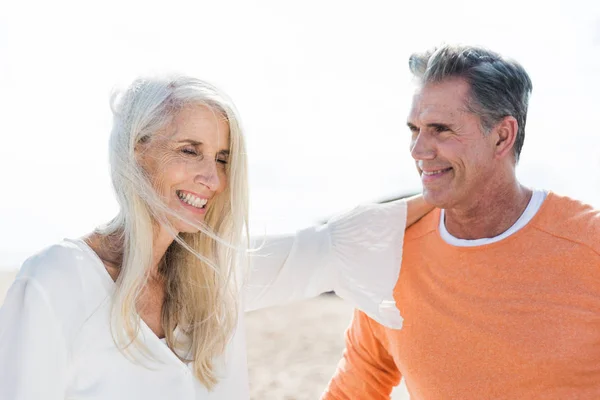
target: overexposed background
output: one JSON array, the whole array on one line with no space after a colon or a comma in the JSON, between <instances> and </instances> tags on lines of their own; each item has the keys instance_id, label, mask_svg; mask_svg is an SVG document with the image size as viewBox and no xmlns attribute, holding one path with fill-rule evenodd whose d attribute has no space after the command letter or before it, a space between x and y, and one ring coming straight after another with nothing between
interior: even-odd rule
<instances>
[{"instance_id":1,"label":"overexposed background","mask_svg":"<svg viewBox=\"0 0 600 400\"><path fill-rule=\"evenodd\" d=\"M404 124L412 90L407 63L408 55L445 41L481 44L521 61L535 83L519 175L526 184L552 189L600 206L600 99L600 2L593 0L552 0L542 3L524 0L508 0L503 2L434 0L423 2L326 0L286 1L273 0L165 1L109 0L95 3L59 0L51 1L1 1L0 7L0 266L15 267L29 254L64 237L79 236L112 217L117 209L108 175L107 146L111 117L107 100L112 89L138 75L156 71L181 71L209 80L224 89L236 101L246 129L250 162L252 232L290 232L361 202L374 201L419 189L420 184L408 152L408 131Z\"/></svg>"},{"instance_id":2,"label":"overexposed background","mask_svg":"<svg viewBox=\"0 0 600 400\"><path fill-rule=\"evenodd\" d=\"M217 84L233 98L241 113L248 140L251 187L251 231L258 234L290 232L363 202L376 201L419 190L420 184L408 151L409 134L405 122L412 88L407 63L409 55L445 41L484 45L520 61L531 74L534 86L529 113L527 135L518 174L525 184L554 190L600 207L600 2L593 0L552 0L542 3L524 0L493 2L477 0L404 2L396 1L307 0L303 1L262 0L176 1L108 0L94 3L75 1L6 1L0 3L0 269L15 269L30 254L65 237L78 237L111 218L117 210L108 175L107 144L111 120L108 101L111 90L140 74L168 71L189 73Z\"/></svg>"}]
</instances>

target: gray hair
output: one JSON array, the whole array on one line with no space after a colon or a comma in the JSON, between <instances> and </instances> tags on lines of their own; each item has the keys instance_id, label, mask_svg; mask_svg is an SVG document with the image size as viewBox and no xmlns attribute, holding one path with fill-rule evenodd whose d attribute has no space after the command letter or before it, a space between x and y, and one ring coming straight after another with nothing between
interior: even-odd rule
<instances>
[{"instance_id":1,"label":"gray hair","mask_svg":"<svg viewBox=\"0 0 600 400\"><path fill-rule=\"evenodd\" d=\"M470 86L470 98L466 105L469 111L480 116L482 131L487 134L504 118L508 116L514 117L518 123L518 130L513 149L516 160L518 161L524 141L527 112L529 99L532 89L532 82L524 68L516 61L504 58L500 55L484 48L471 46L457 46L446 45L423 53L413 53L408 60L411 73L423 83L436 83L453 77L465 79Z\"/></svg>"},{"instance_id":2,"label":"gray hair","mask_svg":"<svg viewBox=\"0 0 600 400\"><path fill-rule=\"evenodd\" d=\"M144 361L129 349L139 349L144 356L153 355L139 338L141 320L135 308L152 266L154 229L158 223L174 236L174 241L165 254L160 272L164 275L166 289L161 318L168 346L176 354L188 354L182 361L193 361L193 373L209 390L218 382L220 373L213 361L223 354L236 328L238 313L238 285L236 274L245 261L248 233L248 186L245 142L239 116L232 101L223 92L206 82L196 78L178 75L144 77L136 80L126 89L115 94L112 100L113 119L109 155L112 181L120 208L118 215L105 226L98 228L97 232L104 235L116 235L123 240L123 261L113 294L111 327L114 341L124 354L135 361ZM135 147L140 143L152 141L152 137L170 124L179 111L190 105L203 105L228 121L230 156L226 169L228 183L223 192L215 196L202 223L191 220L176 210L171 210L155 190L149 177L136 158ZM198 229L197 233L177 233L166 216L175 217ZM185 334L185 344L175 337L175 327Z\"/></svg>"}]
</instances>

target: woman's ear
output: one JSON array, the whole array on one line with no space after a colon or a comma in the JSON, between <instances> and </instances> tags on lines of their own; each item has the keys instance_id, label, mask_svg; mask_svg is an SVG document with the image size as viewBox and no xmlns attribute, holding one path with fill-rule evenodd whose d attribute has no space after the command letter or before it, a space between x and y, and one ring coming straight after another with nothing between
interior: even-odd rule
<instances>
[{"instance_id":1,"label":"woman's ear","mask_svg":"<svg viewBox=\"0 0 600 400\"><path fill-rule=\"evenodd\" d=\"M148 149L148 145L150 141L150 137L148 136L144 136L135 144L134 151L134 156L137 163L144 168L146 166L145 165L144 161L146 157L144 157L144 155Z\"/></svg>"},{"instance_id":2,"label":"woman's ear","mask_svg":"<svg viewBox=\"0 0 600 400\"><path fill-rule=\"evenodd\" d=\"M137 151L142 149L147 145L150 140L150 136L148 135L144 135L139 139L135 145L135 146L134 150Z\"/></svg>"}]
</instances>

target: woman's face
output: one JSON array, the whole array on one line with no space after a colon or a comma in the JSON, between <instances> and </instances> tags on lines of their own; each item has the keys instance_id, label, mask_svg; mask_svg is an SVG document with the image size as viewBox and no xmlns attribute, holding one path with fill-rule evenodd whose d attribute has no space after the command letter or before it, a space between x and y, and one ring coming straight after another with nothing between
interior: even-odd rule
<instances>
[{"instance_id":1,"label":"woman's face","mask_svg":"<svg viewBox=\"0 0 600 400\"><path fill-rule=\"evenodd\" d=\"M227 185L226 165L229 159L229 125L222 113L204 105L188 105L175 115L171 124L164 130L156 133L146 142L139 145L136 151L140 163L150 178L156 191L170 208L182 215L187 219L198 223L203 221L207 210L216 195L224 191ZM198 230L181 219L169 219L177 231L192 233Z\"/></svg>"}]
</instances>

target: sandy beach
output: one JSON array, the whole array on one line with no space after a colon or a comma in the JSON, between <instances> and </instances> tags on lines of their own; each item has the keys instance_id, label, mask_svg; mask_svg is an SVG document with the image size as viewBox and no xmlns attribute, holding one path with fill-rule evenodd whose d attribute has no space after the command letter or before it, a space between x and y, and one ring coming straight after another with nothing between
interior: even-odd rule
<instances>
[{"instance_id":1,"label":"sandy beach","mask_svg":"<svg viewBox=\"0 0 600 400\"><path fill-rule=\"evenodd\" d=\"M293 304L251 312L246 315L249 375L252 400L314 400L319 398L336 368L344 347L344 332L351 319L353 308L334 295L322 295L317 298ZM15 271L0 271L0 305L4 297L6 291L13 280ZM402 385L393 393L392 400L409 400Z\"/></svg>"},{"instance_id":2,"label":"sandy beach","mask_svg":"<svg viewBox=\"0 0 600 400\"><path fill-rule=\"evenodd\" d=\"M313 400L319 398L336 368L344 347L344 331L348 327L352 314L352 307L334 295L323 295L314 299L293 304L247 313L247 335L249 374L252 400ZM403 384L393 392L392 400L409 400L405 389Z\"/></svg>"}]
</instances>

